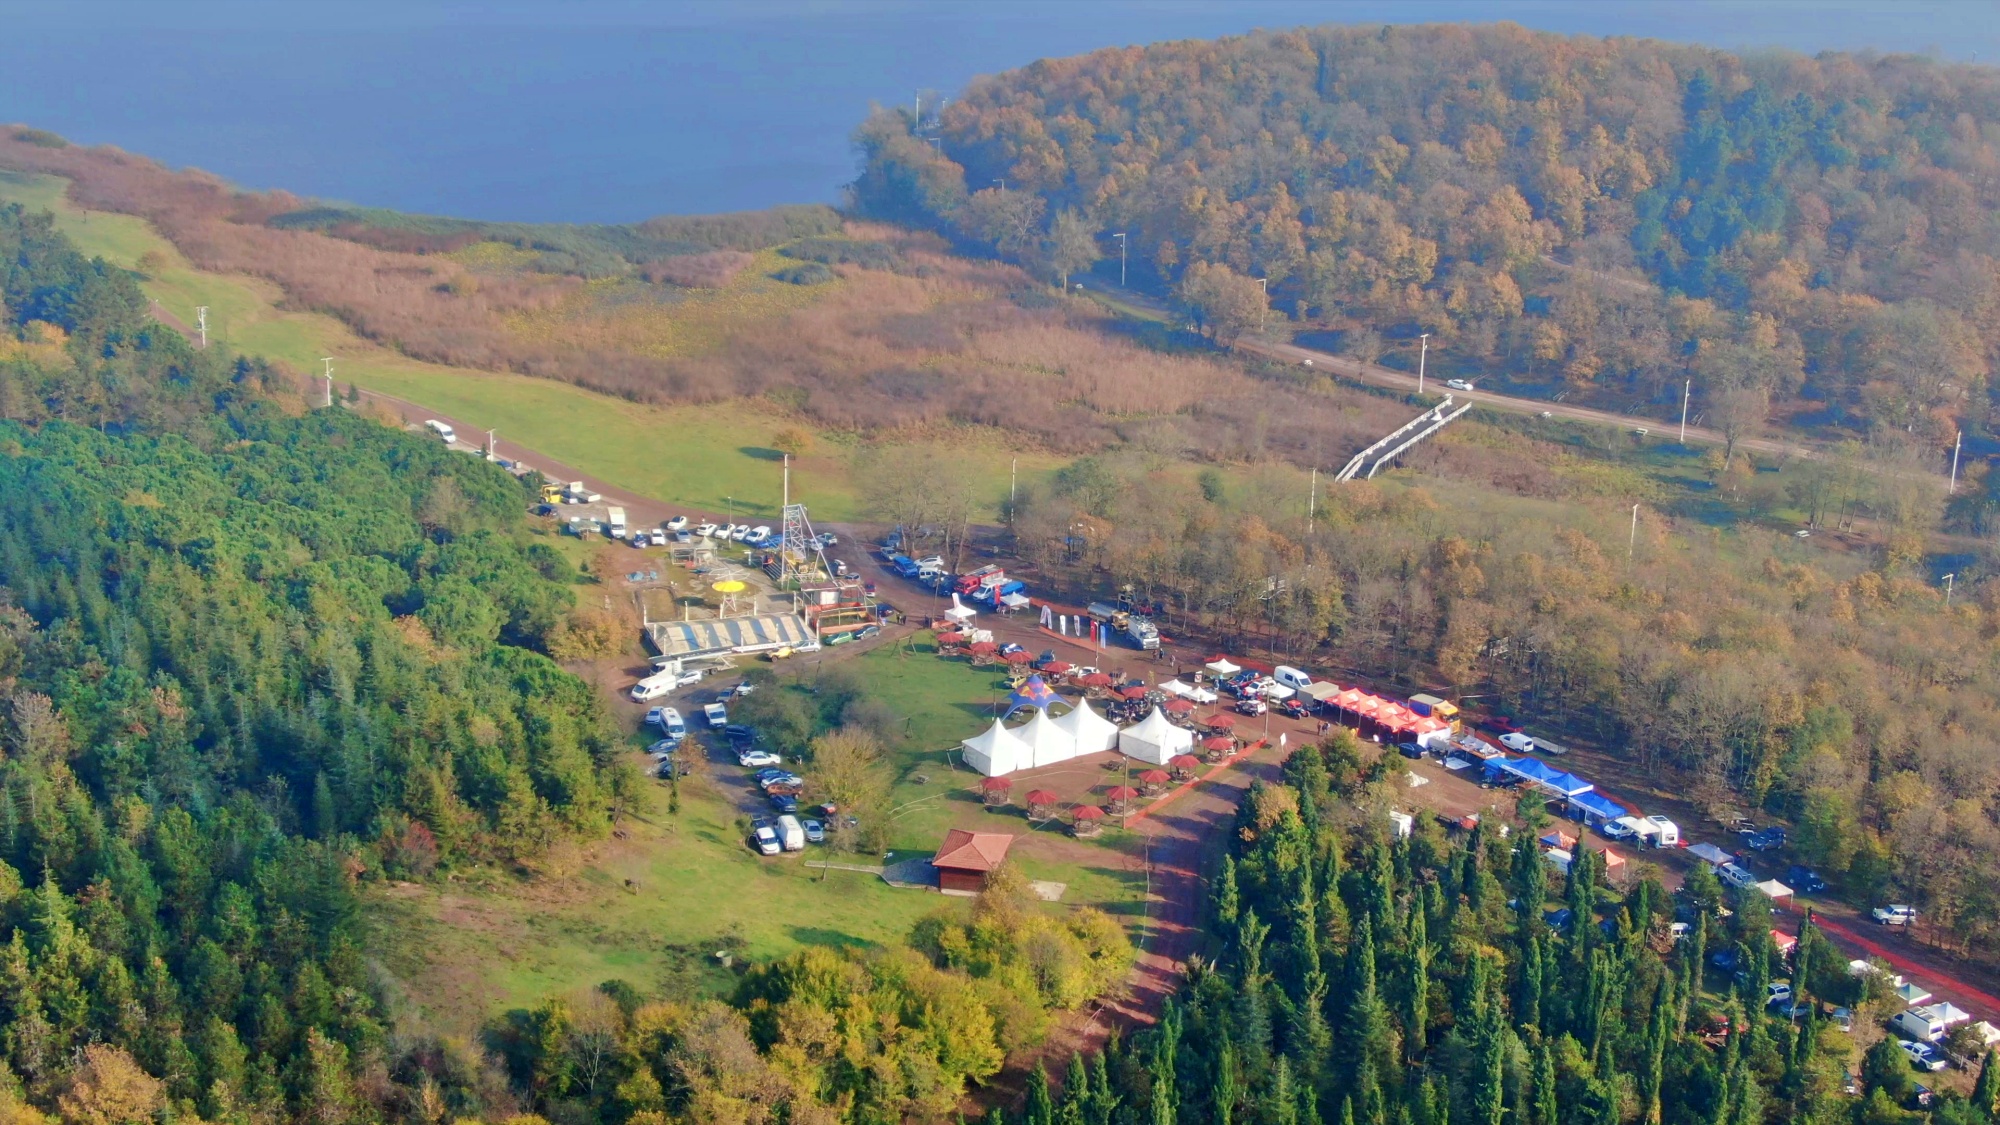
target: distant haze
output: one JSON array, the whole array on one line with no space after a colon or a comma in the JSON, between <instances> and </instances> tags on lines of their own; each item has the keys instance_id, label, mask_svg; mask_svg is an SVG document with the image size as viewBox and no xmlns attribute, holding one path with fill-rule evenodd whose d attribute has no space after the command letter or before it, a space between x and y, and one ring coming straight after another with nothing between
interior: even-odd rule
<instances>
[{"instance_id":1,"label":"distant haze","mask_svg":"<svg viewBox=\"0 0 2000 1125\"><path fill-rule=\"evenodd\" d=\"M109 143L177 165L197 165L242 184L409 211L501 220L619 222L660 214L752 209L783 202L834 201L854 170L846 136L874 101L908 103L919 88L954 93L976 75L1101 47L1329 22L1512 20L1540 30L1660 37L1723 46L1930 52L1952 60L2000 60L2000 7L1978 0L1567 2L1460 3L1449 0L1227 0L980 3L849 2L516 4L125 2L56 5L0 0L0 121L24 121L90 144Z\"/></svg>"}]
</instances>

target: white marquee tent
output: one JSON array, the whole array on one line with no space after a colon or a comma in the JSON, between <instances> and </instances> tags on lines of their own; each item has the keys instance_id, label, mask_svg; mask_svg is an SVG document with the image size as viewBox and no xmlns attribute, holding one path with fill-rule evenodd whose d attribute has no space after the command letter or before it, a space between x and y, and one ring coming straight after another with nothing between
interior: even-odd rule
<instances>
[{"instance_id":1,"label":"white marquee tent","mask_svg":"<svg viewBox=\"0 0 2000 1125\"><path fill-rule=\"evenodd\" d=\"M968 624L977 614L977 610L963 604L958 594L954 592L952 596L953 607L945 611L945 616L962 626Z\"/></svg>"},{"instance_id":2,"label":"white marquee tent","mask_svg":"<svg viewBox=\"0 0 2000 1125\"><path fill-rule=\"evenodd\" d=\"M1054 725L1072 737L1076 745L1076 754L1082 755L1117 749L1119 744L1119 728L1111 721L1095 712L1088 702L1080 702L1075 708L1054 721Z\"/></svg>"},{"instance_id":3,"label":"white marquee tent","mask_svg":"<svg viewBox=\"0 0 2000 1125\"><path fill-rule=\"evenodd\" d=\"M1189 752L1194 744L1191 732L1169 722L1159 708L1155 707L1144 720L1119 732L1118 748L1123 755L1156 765L1165 765L1175 755Z\"/></svg>"},{"instance_id":4,"label":"white marquee tent","mask_svg":"<svg viewBox=\"0 0 2000 1125\"><path fill-rule=\"evenodd\" d=\"M1233 664L1225 658L1220 658L1205 665L1206 670L1218 676L1227 676L1232 675L1241 670L1240 666Z\"/></svg>"},{"instance_id":5,"label":"white marquee tent","mask_svg":"<svg viewBox=\"0 0 2000 1125\"><path fill-rule=\"evenodd\" d=\"M1034 765L1034 749L1012 730L1005 727L999 719L995 719L991 727L981 734L963 741L961 747L963 756L967 764L985 776L1003 775Z\"/></svg>"},{"instance_id":6,"label":"white marquee tent","mask_svg":"<svg viewBox=\"0 0 2000 1125\"><path fill-rule=\"evenodd\" d=\"M1032 765L1037 767L1049 765L1068 760L1077 756L1077 743L1073 736L1048 717L1046 710L1037 708L1029 722L1012 732L1031 749Z\"/></svg>"}]
</instances>

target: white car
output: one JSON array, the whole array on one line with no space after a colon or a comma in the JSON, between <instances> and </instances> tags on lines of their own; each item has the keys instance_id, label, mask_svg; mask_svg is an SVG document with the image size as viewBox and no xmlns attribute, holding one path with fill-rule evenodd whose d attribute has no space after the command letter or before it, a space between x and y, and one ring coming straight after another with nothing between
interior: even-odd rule
<instances>
[{"instance_id":1,"label":"white car","mask_svg":"<svg viewBox=\"0 0 2000 1125\"><path fill-rule=\"evenodd\" d=\"M782 756L767 750L752 750L739 756L739 764L745 768L757 768L776 767L782 765Z\"/></svg>"},{"instance_id":2,"label":"white car","mask_svg":"<svg viewBox=\"0 0 2000 1125\"><path fill-rule=\"evenodd\" d=\"M751 529L745 537L745 541L752 542L761 541L771 536L773 530L766 525L758 525Z\"/></svg>"},{"instance_id":3,"label":"white car","mask_svg":"<svg viewBox=\"0 0 2000 1125\"><path fill-rule=\"evenodd\" d=\"M705 538L713 535L718 529L718 525L711 522L705 522L694 528L694 534Z\"/></svg>"},{"instance_id":4,"label":"white car","mask_svg":"<svg viewBox=\"0 0 2000 1125\"><path fill-rule=\"evenodd\" d=\"M738 697L751 695L755 690L755 685L747 680L738 683L733 690L733 694Z\"/></svg>"},{"instance_id":5,"label":"white car","mask_svg":"<svg viewBox=\"0 0 2000 1125\"><path fill-rule=\"evenodd\" d=\"M1915 907L1907 905L1890 905L1874 908L1871 912L1874 921L1881 925L1906 926L1914 923L1919 915Z\"/></svg>"},{"instance_id":6,"label":"white car","mask_svg":"<svg viewBox=\"0 0 2000 1125\"><path fill-rule=\"evenodd\" d=\"M943 567L944 561L941 556L933 555L915 561L917 567L921 570L938 570Z\"/></svg>"},{"instance_id":7,"label":"white car","mask_svg":"<svg viewBox=\"0 0 2000 1125\"><path fill-rule=\"evenodd\" d=\"M1608 821L1597 828L1598 833L1606 839L1617 841L1629 840L1637 836L1636 828L1620 819Z\"/></svg>"},{"instance_id":8,"label":"white car","mask_svg":"<svg viewBox=\"0 0 2000 1125\"><path fill-rule=\"evenodd\" d=\"M648 534L648 538L652 546L665 546L668 542L668 537L667 532L663 529L652 529Z\"/></svg>"},{"instance_id":9,"label":"white car","mask_svg":"<svg viewBox=\"0 0 2000 1125\"><path fill-rule=\"evenodd\" d=\"M738 525L732 525L728 536L729 540L740 542L747 539L752 529L747 523Z\"/></svg>"},{"instance_id":10,"label":"white car","mask_svg":"<svg viewBox=\"0 0 2000 1125\"><path fill-rule=\"evenodd\" d=\"M687 686L701 682L706 673L701 669L692 669L682 672L675 682L676 687Z\"/></svg>"},{"instance_id":11,"label":"white car","mask_svg":"<svg viewBox=\"0 0 2000 1125\"><path fill-rule=\"evenodd\" d=\"M1518 753L1528 753L1533 751L1536 746L1535 740L1530 736L1520 732L1510 732L1500 736L1499 741L1505 747Z\"/></svg>"},{"instance_id":12,"label":"white car","mask_svg":"<svg viewBox=\"0 0 2000 1125\"><path fill-rule=\"evenodd\" d=\"M1774 981L1767 985L1767 1006L1773 1006L1790 1003L1794 995L1793 989L1789 981Z\"/></svg>"},{"instance_id":13,"label":"white car","mask_svg":"<svg viewBox=\"0 0 2000 1125\"><path fill-rule=\"evenodd\" d=\"M759 822L755 824L753 831L753 839L756 849L760 854L768 856L780 854L782 847L774 827L767 822Z\"/></svg>"},{"instance_id":14,"label":"white car","mask_svg":"<svg viewBox=\"0 0 2000 1125\"><path fill-rule=\"evenodd\" d=\"M1942 1070L1948 1065L1948 1061L1943 1054L1929 1044L1906 1041L1899 1041L1898 1046L1916 1069L1934 1072Z\"/></svg>"},{"instance_id":15,"label":"white car","mask_svg":"<svg viewBox=\"0 0 2000 1125\"><path fill-rule=\"evenodd\" d=\"M1471 382L1461 379L1448 379L1445 385L1451 389L1465 391L1470 391L1474 390L1474 386Z\"/></svg>"},{"instance_id":16,"label":"white car","mask_svg":"<svg viewBox=\"0 0 2000 1125\"><path fill-rule=\"evenodd\" d=\"M674 531L682 530L687 528L689 524L689 520L687 516L681 515L672 518L666 522L665 526L667 530Z\"/></svg>"}]
</instances>

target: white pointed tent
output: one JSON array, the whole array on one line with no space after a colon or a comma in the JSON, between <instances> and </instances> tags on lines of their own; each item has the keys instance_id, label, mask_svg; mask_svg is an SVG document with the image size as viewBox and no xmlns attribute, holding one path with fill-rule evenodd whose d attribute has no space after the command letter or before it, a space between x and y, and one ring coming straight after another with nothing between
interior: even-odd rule
<instances>
[{"instance_id":1,"label":"white pointed tent","mask_svg":"<svg viewBox=\"0 0 2000 1125\"><path fill-rule=\"evenodd\" d=\"M1191 751L1193 738L1190 732L1169 722L1159 708L1155 707L1144 720L1119 732L1118 748L1123 755L1156 765L1165 765L1173 756Z\"/></svg>"},{"instance_id":2,"label":"white pointed tent","mask_svg":"<svg viewBox=\"0 0 2000 1125\"><path fill-rule=\"evenodd\" d=\"M1054 764L1074 758L1077 754L1077 746L1074 737L1049 718L1045 709L1036 708L1029 722L1012 732L1031 748L1033 766L1039 767Z\"/></svg>"},{"instance_id":3,"label":"white pointed tent","mask_svg":"<svg viewBox=\"0 0 2000 1125\"><path fill-rule=\"evenodd\" d=\"M1100 715L1086 702L1079 702L1076 707L1055 721L1055 725L1074 739L1078 756L1117 749L1119 742L1119 728L1108 719Z\"/></svg>"},{"instance_id":4,"label":"white pointed tent","mask_svg":"<svg viewBox=\"0 0 2000 1125\"><path fill-rule=\"evenodd\" d=\"M995 718L990 729L961 743L961 751L967 764L987 777L1007 774L1033 765L1034 749Z\"/></svg>"}]
</instances>

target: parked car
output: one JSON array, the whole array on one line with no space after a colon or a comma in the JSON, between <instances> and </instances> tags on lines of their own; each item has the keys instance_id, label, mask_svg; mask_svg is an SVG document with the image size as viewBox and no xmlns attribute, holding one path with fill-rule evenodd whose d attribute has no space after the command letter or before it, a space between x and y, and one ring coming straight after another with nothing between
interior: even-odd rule
<instances>
[{"instance_id":1,"label":"parked car","mask_svg":"<svg viewBox=\"0 0 2000 1125\"><path fill-rule=\"evenodd\" d=\"M724 737L733 747L744 748L750 745L755 740L755 729L745 724L730 724L724 728Z\"/></svg>"},{"instance_id":2,"label":"parked car","mask_svg":"<svg viewBox=\"0 0 2000 1125\"><path fill-rule=\"evenodd\" d=\"M1828 888L1823 878L1807 866L1794 864L1788 869L1784 882L1796 892L1806 894L1817 894L1823 892Z\"/></svg>"},{"instance_id":3,"label":"parked car","mask_svg":"<svg viewBox=\"0 0 2000 1125\"><path fill-rule=\"evenodd\" d=\"M650 545L655 546L666 546L669 541L669 533L664 529L650 529L647 534Z\"/></svg>"},{"instance_id":4,"label":"parked car","mask_svg":"<svg viewBox=\"0 0 2000 1125\"><path fill-rule=\"evenodd\" d=\"M816 819L806 819L801 822L805 839L809 844L821 844L825 842L826 835L823 823Z\"/></svg>"},{"instance_id":5,"label":"parked car","mask_svg":"<svg viewBox=\"0 0 2000 1125\"><path fill-rule=\"evenodd\" d=\"M1465 391L1470 391L1475 388L1471 382L1461 379L1450 379L1446 381L1446 386L1451 389Z\"/></svg>"},{"instance_id":6,"label":"parked car","mask_svg":"<svg viewBox=\"0 0 2000 1125\"><path fill-rule=\"evenodd\" d=\"M781 756L771 751L750 749L739 755L739 764L745 768L774 767L780 766L783 760Z\"/></svg>"},{"instance_id":7,"label":"parked car","mask_svg":"<svg viewBox=\"0 0 2000 1125\"><path fill-rule=\"evenodd\" d=\"M1930 1044L1907 1041L1899 1041L1898 1046L1916 1069L1931 1072L1943 1070L1949 1064L1944 1055Z\"/></svg>"},{"instance_id":8,"label":"parked car","mask_svg":"<svg viewBox=\"0 0 2000 1125\"><path fill-rule=\"evenodd\" d=\"M1262 699L1255 696L1248 696L1239 700L1233 709L1238 713L1248 716L1257 716L1266 714L1270 708Z\"/></svg>"},{"instance_id":9,"label":"parked car","mask_svg":"<svg viewBox=\"0 0 2000 1125\"><path fill-rule=\"evenodd\" d=\"M1626 822L1631 818L1620 818L1613 820L1609 820L1598 826L1597 832L1606 839L1617 841L1631 840L1638 835L1637 829L1631 824Z\"/></svg>"},{"instance_id":10,"label":"parked car","mask_svg":"<svg viewBox=\"0 0 2000 1125\"><path fill-rule=\"evenodd\" d=\"M726 706L719 702L707 704L702 710L710 729L724 729L728 724L728 716Z\"/></svg>"},{"instance_id":11,"label":"parked car","mask_svg":"<svg viewBox=\"0 0 2000 1125\"><path fill-rule=\"evenodd\" d=\"M745 538L760 541L769 538L773 535L772 529L767 525L759 525L751 529L747 537Z\"/></svg>"},{"instance_id":12,"label":"parked car","mask_svg":"<svg viewBox=\"0 0 2000 1125\"><path fill-rule=\"evenodd\" d=\"M688 527L689 523L689 518L683 514L672 518L666 522L665 526L667 530L674 531L679 531Z\"/></svg>"},{"instance_id":13,"label":"parked car","mask_svg":"<svg viewBox=\"0 0 2000 1125\"><path fill-rule=\"evenodd\" d=\"M1874 908L1871 912L1871 916L1877 924L1895 926L1905 926L1913 924L1918 919L1918 911L1911 905L1890 905Z\"/></svg>"},{"instance_id":14,"label":"parked car","mask_svg":"<svg viewBox=\"0 0 2000 1125\"><path fill-rule=\"evenodd\" d=\"M1423 748L1415 742L1404 742L1396 744L1396 748L1403 757L1409 759L1420 759L1424 753Z\"/></svg>"},{"instance_id":15,"label":"parked car","mask_svg":"<svg viewBox=\"0 0 2000 1125\"><path fill-rule=\"evenodd\" d=\"M1767 985L1767 1006L1773 1006L1781 1004L1788 1004L1793 998L1794 994L1792 986L1789 981L1775 981Z\"/></svg>"},{"instance_id":16,"label":"parked car","mask_svg":"<svg viewBox=\"0 0 2000 1125\"><path fill-rule=\"evenodd\" d=\"M1834 1007L1829 1017L1831 1024L1838 1030L1844 1033L1851 1033L1853 1026L1853 1012L1849 1007Z\"/></svg>"},{"instance_id":17,"label":"parked car","mask_svg":"<svg viewBox=\"0 0 2000 1125\"><path fill-rule=\"evenodd\" d=\"M858 640L865 640L871 638L880 634L881 630L879 626L870 624L855 632L855 638Z\"/></svg>"},{"instance_id":18,"label":"parked car","mask_svg":"<svg viewBox=\"0 0 2000 1125\"><path fill-rule=\"evenodd\" d=\"M664 728L664 715L670 709L662 706L650 708L646 713L643 722L646 725Z\"/></svg>"},{"instance_id":19,"label":"parked car","mask_svg":"<svg viewBox=\"0 0 2000 1125\"><path fill-rule=\"evenodd\" d=\"M1781 826L1770 826L1750 836L1746 842L1748 847L1757 851L1766 851L1777 850L1787 843L1787 831Z\"/></svg>"},{"instance_id":20,"label":"parked car","mask_svg":"<svg viewBox=\"0 0 2000 1125\"><path fill-rule=\"evenodd\" d=\"M761 788L767 791L777 788L789 788L796 789L802 787L804 779L797 775L780 769L775 769L767 771L760 771L758 783Z\"/></svg>"},{"instance_id":21,"label":"parked car","mask_svg":"<svg viewBox=\"0 0 2000 1125\"><path fill-rule=\"evenodd\" d=\"M648 753L656 756L663 756L673 753L681 743L676 739L664 738L654 742L648 746Z\"/></svg>"},{"instance_id":22,"label":"parked car","mask_svg":"<svg viewBox=\"0 0 2000 1125\"><path fill-rule=\"evenodd\" d=\"M1309 711L1306 705L1299 699L1295 697L1285 699L1279 704L1278 709L1281 714L1296 719L1303 719L1308 717Z\"/></svg>"},{"instance_id":23,"label":"parked car","mask_svg":"<svg viewBox=\"0 0 2000 1125\"><path fill-rule=\"evenodd\" d=\"M703 522L694 529L694 533L698 536L706 538L712 536L718 529L718 525L711 522Z\"/></svg>"},{"instance_id":24,"label":"parked car","mask_svg":"<svg viewBox=\"0 0 2000 1125\"><path fill-rule=\"evenodd\" d=\"M777 834L774 822L764 819L757 819L752 822L752 843L759 853L767 856L780 854L782 850L781 842Z\"/></svg>"},{"instance_id":25,"label":"parked car","mask_svg":"<svg viewBox=\"0 0 2000 1125\"><path fill-rule=\"evenodd\" d=\"M702 669L690 669L682 672L676 680L676 686L689 686L700 682L705 678L706 672Z\"/></svg>"},{"instance_id":26,"label":"parked car","mask_svg":"<svg viewBox=\"0 0 2000 1125\"><path fill-rule=\"evenodd\" d=\"M687 730L678 711L673 708L663 708L659 725L669 739L679 740L686 737Z\"/></svg>"},{"instance_id":27,"label":"parked car","mask_svg":"<svg viewBox=\"0 0 2000 1125\"><path fill-rule=\"evenodd\" d=\"M1716 873L1722 881L1738 889L1742 889L1754 886L1758 881L1756 874L1733 862L1721 865Z\"/></svg>"},{"instance_id":28,"label":"parked car","mask_svg":"<svg viewBox=\"0 0 2000 1125\"><path fill-rule=\"evenodd\" d=\"M773 807L782 814L789 815L795 813L798 808L798 801L796 796L789 794L770 794L769 800Z\"/></svg>"}]
</instances>

